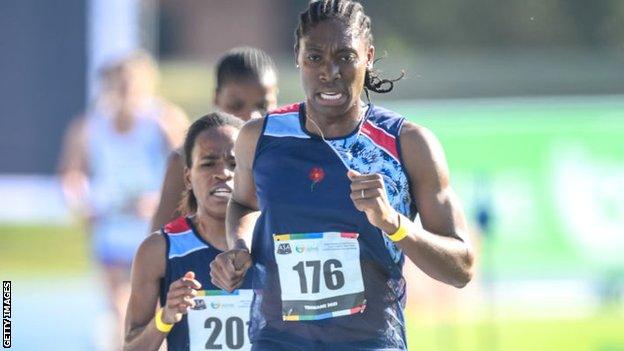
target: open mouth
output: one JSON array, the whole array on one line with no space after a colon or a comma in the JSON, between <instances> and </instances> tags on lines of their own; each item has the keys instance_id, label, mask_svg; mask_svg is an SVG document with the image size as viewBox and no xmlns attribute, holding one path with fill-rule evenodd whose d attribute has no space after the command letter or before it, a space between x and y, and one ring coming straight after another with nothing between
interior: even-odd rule
<instances>
[{"instance_id":1,"label":"open mouth","mask_svg":"<svg viewBox=\"0 0 624 351\"><path fill-rule=\"evenodd\" d=\"M333 105L340 104L343 102L345 95L339 92L335 92L330 91L326 92L321 92L317 94L318 100L320 103L328 105Z\"/></svg>"},{"instance_id":2,"label":"open mouth","mask_svg":"<svg viewBox=\"0 0 624 351\"><path fill-rule=\"evenodd\" d=\"M222 198L230 198L231 196L232 191L230 188L226 187L219 187L210 191L210 195Z\"/></svg>"},{"instance_id":3,"label":"open mouth","mask_svg":"<svg viewBox=\"0 0 624 351\"><path fill-rule=\"evenodd\" d=\"M335 93L331 92L333 93L320 93L319 95L322 99L336 101L334 100L339 100L342 96L342 94L340 93Z\"/></svg>"}]
</instances>

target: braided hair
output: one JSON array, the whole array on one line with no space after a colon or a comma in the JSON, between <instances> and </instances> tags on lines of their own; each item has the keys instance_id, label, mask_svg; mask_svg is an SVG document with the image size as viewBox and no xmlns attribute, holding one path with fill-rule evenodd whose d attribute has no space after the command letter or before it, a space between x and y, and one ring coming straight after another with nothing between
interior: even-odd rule
<instances>
[{"instance_id":1,"label":"braided hair","mask_svg":"<svg viewBox=\"0 0 624 351\"><path fill-rule=\"evenodd\" d=\"M216 90L220 90L225 84L231 81L237 81L250 79L260 81L262 81L265 74L270 73L276 74L277 70L274 62L268 54L261 49L250 47L240 47L229 50L225 55L221 57L216 67L216 75L217 79Z\"/></svg>"},{"instance_id":2,"label":"braided hair","mask_svg":"<svg viewBox=\"0 0 624 351\"><path fill-rule=\"evenodd\" d=\"M331 19L335 19L341 21L351 29L355 35L360 35L366 40L368 45L373 45L372 27L370 18L365 14L363 6L358 2L351 0L319 0L310 2L307 9L299 15L299 23L295 31L295 43L294 48L296 53L298 53L301 38L309 33L309 30L319 23ZM364 88L366 95L369 100L369 91L380 93L387 93L392 91L396 82L404 77L404 71L397 79L387 79L379 77L379 72L371 68L366 68L364 83ZM378 58L373 62L378 62Z\"/></svg>"}]
</instances>

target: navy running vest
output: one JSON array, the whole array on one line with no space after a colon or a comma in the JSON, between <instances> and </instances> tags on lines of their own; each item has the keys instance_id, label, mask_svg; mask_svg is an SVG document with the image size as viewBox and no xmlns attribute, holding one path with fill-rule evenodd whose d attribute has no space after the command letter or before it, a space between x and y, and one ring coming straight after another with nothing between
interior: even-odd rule
<instances>
[{"instance_id":1,"label":"navy running vest","mask_svg":"<svg viewBox=\"0 0 624 351\"><path fill-rule=\"evenodd\" d=\"M404 253L379 230L369 223L364 213L356 210L350 197L350 181L347 176L348 167L364 174L378 173L383 176L388 197L394 209L412 219L417 213L411 199L408 177L402 165L399 135L405 119L392 111L369 105L361 125L348 136L324 140L305 129L305 103L283 107L268 114L257 145L253 168L253 173L261 215L255 226L252 243L254 300L252 304L250 334L252 342L299 344L302 349L321 349L333 344L347 350L350 345L358 345L356 349L406 349L403 311L405 300L405 282L402 275ZM349 276L355 276L355 282L347 282ZM352 256L359 250L359 259Z\"/></svg>"},{"instance_id":2,"label":"navy running vest","mask_svg":"<svg viewBox=\"0 0 624 351\"><path fill-rule=\"evenodd\" d=\"M202 287L197 297L206 296L214 296L219 299L228 294L211 283L210 272L210 264L221 251L212 246L200 237L189 217L179 217L163 227L162 232L167 244L166 271L161 284L160 300L161 306L165 306L167 293L171 284L182 277L189 271L194 271L196 280L201 283ZM247 334L248 327L245 322L249 317L249 307L251 297L243 310L242 315L217 318L227 313L227 305L216 300L211 303L196 300L196 309L207 311L206 318L189 323L189 316L192 311L185 315L180 322L176 323L167 337L168 351L191 351L190 329L195 328L198 332L198 340L192 344L201 344L201 349L210 348L226 350L237 350L243 344L249 345ZM241 289L250 289L251 281L248 276ZM238 294L241 290L233 293Z\"/></svg>"}]
</instances>

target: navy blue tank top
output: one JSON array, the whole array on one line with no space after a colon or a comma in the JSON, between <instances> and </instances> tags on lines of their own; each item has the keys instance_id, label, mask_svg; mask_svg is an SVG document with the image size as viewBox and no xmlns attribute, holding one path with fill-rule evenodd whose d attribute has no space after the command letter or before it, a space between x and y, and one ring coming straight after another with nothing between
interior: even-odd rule
<instances>
[{"instance_id":1,"label":"navy blue tank top","mask_svg":"<svg viewBox=\"0 0 624 351\"><path fill-rule=\"evenodd\" d=\"M346 175L349 168L364 174L378 173L383 176L388 197L394 209L410 218L414 218L416 210L411 199L408 177L402 165L399 135L405 118L389 110L369 105L360 125L348 136L324 140L305 129L305 103L284 107L267 115L257 146L253 167L253 173L261 215L255 226L252 245L254 298L250 331L251 340L277 342L288 338L306 343L320 343L362 346L374 349L406 349L403 311L405 299L405 282L402 275L404 253L379 230L369 223L364 213L356 210L350 197L350 181ZM351 247L359 247L359 259L349 259L352 264L343 265L341 255ZM345 276L356 274L358 281L351 284L351 289L340 296L339 289L345 286ZM332 298L314 299L314 292L323 292ZM323 261L335 248L336 257ZM295 254L305 258L300 262L291 259ZM317 238L333 238L325 244ZM304 239L313 239L308 246ZM285 301L296 295L295 301ZM309 301L300 296L311 296Z\"/></svg>"},{"instance_id":2,"label":"navy blue tank top","mask_svg":"<svg viewBox=\"0 0 624 351\"><path fill-rule=\"evenodd\" d=\"M229 295L211 283L210 272L210 264L221 251L212 246L201 237L195 228L190 218L186 217L179 217L163 227L161 232L167 242L166 259L166 271L161 283L160 302L164 307L170 284L181 278L189 271L194 271L196 280L201 283L202 287L198 297L211 295L218 296ZM224 321L202 319L201 323L193 322L195 330L200 330L198 334L201 339L192 344L203 344L211 343L215 348L225 350L238 348L236 347L228 348L225 342L219 343L222 338L221 333L225 333L227 328L237 327L236 322L226 326ZM191 349L189 314L185 314L180 322L176 323L167 336L168 351L187 351ZM210 309L209 317L216 316L223 310L219 303L209 304L196 300L196 309ZM243 321L242 325L244 336L239 330L229 331L232 335L232 344L237 347L241 342L233 339L245 340L248 345L247 335L247 327ZM249 275L241 289L250 289L252 284ZM249 317L248 307L239 318L246 321Z\"/></svg>"}]
</instances>

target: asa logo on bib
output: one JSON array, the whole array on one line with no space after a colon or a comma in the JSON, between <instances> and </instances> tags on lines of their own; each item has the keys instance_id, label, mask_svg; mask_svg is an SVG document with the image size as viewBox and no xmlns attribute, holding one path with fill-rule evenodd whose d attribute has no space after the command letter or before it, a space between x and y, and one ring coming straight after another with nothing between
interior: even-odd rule
<instances>
[{"instance_id":1,"label":"asa logo on bib","mask_svg":"<svg viewBox=\"0 0 624 351\"><path fill-rule=\"evenodd\" d=\"M195 305L195 306L191 308L194 310L202 310L206 309L206 305L204 300L202 299L194 299Z\"/></svg>"},{"instance_id":2,"label":"asa logo on bib","mask_svg":"<svg viewBox=\"0 0 624 351\"><path fill-rule=\"evenodd\" d=\"M280 243L278 246L277 253L283 255L292 253L292 251L291 247L289 243Z\"/></svg>"}]
</instances>

